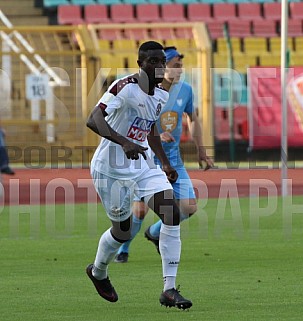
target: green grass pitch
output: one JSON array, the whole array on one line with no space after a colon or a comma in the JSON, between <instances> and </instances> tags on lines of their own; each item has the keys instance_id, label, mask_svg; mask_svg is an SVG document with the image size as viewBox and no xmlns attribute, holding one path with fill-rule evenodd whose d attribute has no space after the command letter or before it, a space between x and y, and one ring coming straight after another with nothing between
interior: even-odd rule
<instances>
[{"instance_id":1,"label":"green grass pitch","mask_svg":"<svg viewBox=\"0 0 303 321\"><path fill-rule=\"evenodd\" d=\"M1 248L0 281L0 292L1 320L6 321L141 321L189 320L202 321L302 321L303 309L302 299L303 295L303 222L302 197L293 197L291 205L282 207L282 199L266 198L257 201L249 198L224 200L210 199L205 206L200 200L198 213L189 220L182 223L182 254L177 281L181 286L181 293L193 301L193 306L188 312L161 307L158 300L162 287L161 260L152 244L144 239L142 231L156 219L150 212L143 225L141 232L133 243L128 264L111 263L109 276L119 295L118 303L109 303L98 296L91 282L85 274L85 266L93 261L100 234L110 225L101 206L92 204L45 206L24 206L3 207L0 216L0 244Z\"/></svg>"}]
</instances>

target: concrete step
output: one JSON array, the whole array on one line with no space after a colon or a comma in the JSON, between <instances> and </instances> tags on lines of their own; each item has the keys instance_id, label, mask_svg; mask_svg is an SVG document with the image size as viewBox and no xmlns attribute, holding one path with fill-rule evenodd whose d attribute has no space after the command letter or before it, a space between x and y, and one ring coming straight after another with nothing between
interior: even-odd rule
<instances>
[{"instance_id":1,"label":"concrete step","mask_svg":"<svg viewBox=\"0 0 303 321\"><path fill-rule=\"evenodd\" d=\"M47 25L48 25L48 19L47 17L39 16L18 17L14 17L16 16L9 18L11 22L14 26L24 26L28 25L32 26Z\"/></svg>"}]
</instances>

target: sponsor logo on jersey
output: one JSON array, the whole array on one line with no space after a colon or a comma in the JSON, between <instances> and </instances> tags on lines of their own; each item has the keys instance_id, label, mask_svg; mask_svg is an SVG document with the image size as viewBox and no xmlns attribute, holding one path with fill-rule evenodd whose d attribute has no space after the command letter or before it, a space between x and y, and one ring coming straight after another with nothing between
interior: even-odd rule
<instances>
[{"instance_id":1,"label":"sponsor logo on jersey","mask_svg":"<svg viewBox=\"0 0 303 321\"><path fill-rule=\"evenodd\" d=\"M160 116L159 115L161 111L162 107L161 103L158 103L156 110L156 116Z\"/></svg>"},{"instance_id":2,"label":"sponsor logo on jersey","mask_svg":"<svg viewBox=\"0 0 303 321\"><path fill-rule=\"evenodd\" d=\"M168 111L170 112L164 112L160 117L160 122L162 130L166 132L171 132L176 128L178 121L178 113L173 111Z\"/></svg>"},{"instance_id":3,"label":"sponsor logo on jersey","mask_svg":"<svg viewBox=\"0 0 303 321\"><path fill-rule=\"evenodd\" d=\"M128 131L127 136L128 137L135 140L142 142L146 140L147 135L150 133L152 125L154 124L154 121L143 119L139 117L136 117L134 121L130 127Z\"/></svg>"}]
</instances>

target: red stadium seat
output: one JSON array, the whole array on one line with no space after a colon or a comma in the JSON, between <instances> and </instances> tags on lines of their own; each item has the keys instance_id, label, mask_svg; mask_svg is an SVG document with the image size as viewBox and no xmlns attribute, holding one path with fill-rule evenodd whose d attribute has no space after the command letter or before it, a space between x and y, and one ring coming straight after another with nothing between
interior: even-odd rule
<instances>
[{"instance_id":1,"label":"red stadium seat","mask_svg":"<svg viewBox=\"0 0 303 321\"><path fill-rule=\"evenodd\" d=\"M94 5L88 5L84 6L84 19L86 23L92 24L107 23L111 22L111 21L108 16L107 6L105 5L98 4Z\"/></svg>"},{"instance_id":2,"label":"red stadium seat","mask_svg":"<svg viewBox=\"0 0 303 321\"><path fill-rule=\"evenodd\" d=\"M213 18L219 21L228 21L238 19L236 15L236 4L232 3L215 3L213 6Z\"/></svg>"},{"instance_id":3,"label":"red stadium seat","mask_svg":"<svg viewBox=\"0 0 303 321\"><path fill-rule=\"evenodd\" d=\"M170 3L166 4L162 4L161 9L161 16L163 21L166 22L181 22L186 21L185 15L184 8L183 4L173 3Z\"/></svg>"},{"instance_id":4,"label":"red stadium seat","mask_svg":"<svg viewBox=\"0 0 303 321\"><path fill-rule=\"evenodd\" d=\"M59 5L58 8L57 14L58 24L63 25L72 25L83 24L84 22L82 18L81 11L81 7L77 5Z\"/></svg>"},{"instance_id":5,"label":"red stadium seat","mask_svg":"<svg viewBox=\"0 0 303 321\"><path fill-rule=\"evenodd\" d=\"M99 32L99 38L105 40L111 40L122 39L123 37L121 33L121 30L117 29L100 29Z\"/></svg>"},{"instance_id":6,"label":"red stadium seat","mask_svg":"<svg viewBox=\"0 0 303 321\"><path fill-rule=\"evenodd\" d=\"M224 37L223 31L224 23L223 21L214 21L212 22L208 22L207 25L208 30L211 38L214 39L220 38Z\"/></svg>"},{"instance_id":7,"label":"red stadium seat","mask_svg":"<svg viewBox=\"0 0 303 321\"><path fill-rule=\"evenodd\" d=\"M192 39L193 37L192 29L190 28L176 28L176 29L175 33L177 38L186 39Z\"/></svg>"},{"instance_id":8,"label":"red stadium seat","mask_svg":"<svg viewBox=\"0 0 303 321\"><path fill-rule=\"evenodd\" d=\"M229 33L231 37L240 37L240 38L252 36L251 29L251 24L249 20L233 20L235 21L230 21L228 24L229 29Z\"/></svg>"},{"instance_id":9,"label":"red stadium seat","mask_svg":"<svg viewBox=\"0 0 303 321\"><path fill-rule=\"evenodd\" d=\"M281 20L281 4L280 2L276 2L268 3L265 2L263 5L263 10L264 18L268 20L277 20L275 21Z\"/></svg>"},{"instance_id":10,"label":"red stadium seat","mask_svg":"<svg viewBox=\"0 0 303 321\"><path fill-rule=\"evenodd\" d=\"M302 20L300 19L289 19L288 22L288 36L293 37L303 36L302 24ZM280 28L281 30L281 27Z\"/></svg>"},{"instance_id":11,"label":"red stadium seat","mask_svg":"<svg viewBox=\"0 0 303 321\"><path fill-rule=\"evenodd\" d=\"M303 2L292 2L289 4L290 8L290 17L293 19L299 19L303 20Z\"/></svg>"},{"instance_id":12,"label":"red stadium seat","mask_svg":"<svg viewBox=\"0 0 303 321\"><path fill-rule=\"evenodd\" d=\"M117 23L129 23L136 22L136 20L134 14L134 10L133 5L129 4L115 4L110 6L111 16L112 22Z\"/></svg>"},{"instance_id":13,"label":"red stadium seat","mask_svg":"<svg viewBox=\"0 0 303 321\"><path fill-rule=\"evenodd\" d=\"M252 22L253 35L255 36L268 37L274 37L278 35L276 23L276 21L272 20L257 20Z\"/></svg>"},{"instance_id":14,"label":"red stadium seat","mask_svg":"<svg viewBox=\"0 0 303 321\"><path fill-rule=\"evenodd\" d=\"M174 30L171 28L156 28L151 30L151 37L154 39L166 40L167 39L172 39L176 38L175 33L174 35Z\"/></svg>"},{"instance_id":15,"label":"red stadium seat","mask_svg":"<svg viewBox=\"0 0 303 321\"><path fill-rule=\"evenodd\" d=\"M247 20L259 20L263 19L262 15L261 14L261 4L256 2L252 3L239 3L238 6L238 15L240 19Z\"/></svg>"},{"instance_id":16,"label":"red stadium seat","mask_svg":"<svg viewBox=\"0 0 303 321\"><path fill-rule=\"evenodd\" d=\"M159 6L156 4L138 4L136 7L136 11L137 21L142 22L156 22L161 21L160 14Z\"/></svg>"},{"instance_id":17,"label":"red stadium seat","mask_svg":"<svg viewBox=\"0 0 303 321\"><path fill-rule=\"evenodd\" d=\"M148 29L142 28L138 29L125 29L124 34L125 38L128 39L140 40L144 40L149 38L147 30Z\"/></svg>"},{"instance_id":18,"label":"red stadium seat","mask_svg":"<svg viewBox=\"0 0 303 321\"><path fill-rule=\"evenodd\" d=\"M188 20L191 21L198 21L205 22L212 21L213 19L211 15L211 7L209 4L205 3L190 3L189 5L188 3L187 16Z\"/></svg>"}]
</instances>

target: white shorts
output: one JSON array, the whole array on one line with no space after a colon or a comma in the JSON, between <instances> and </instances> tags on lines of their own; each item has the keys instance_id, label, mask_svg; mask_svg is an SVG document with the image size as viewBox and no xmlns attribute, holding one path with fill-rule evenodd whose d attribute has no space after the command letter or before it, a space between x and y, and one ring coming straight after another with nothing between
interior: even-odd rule
<instances>
[{"instance_id":1,"label":"white shorts","mask_svg":"<svg viewBox=\"0 0 303 321\"><path fill-rule=\"evenodd\" d=\"M91 173L96 190L102 202L108 216L110 220L118 222L124 221L130 217L132 213L132 204L135 197L147 203L153 195L159 192L167 190L172 190L172 187L163 171L159 168L155 168L150 170L134 180L119 180L108 176L93 169L92 169Z\"/></svg>"}]
</instances>

